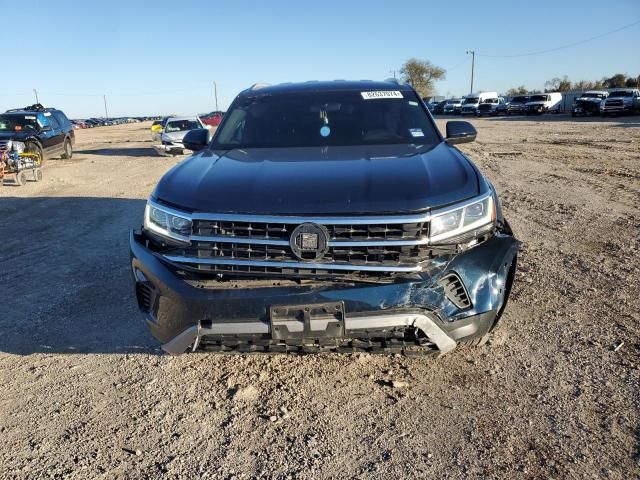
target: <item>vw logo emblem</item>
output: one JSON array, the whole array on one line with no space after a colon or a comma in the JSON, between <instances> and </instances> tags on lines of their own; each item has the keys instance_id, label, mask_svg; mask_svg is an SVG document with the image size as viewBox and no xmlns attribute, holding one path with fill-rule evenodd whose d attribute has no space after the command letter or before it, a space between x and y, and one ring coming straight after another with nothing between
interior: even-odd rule
<instances>
[{"instance_id":1,"label":"vw logo emblem","mask_svg":"<svg viewBox=\"0 0 640 480\"><path fill-rule=\"evenodd\" d=\"M296 227L293 231L290 238L290 246L295 256L299 259L309 261L318 260L324 256L328 248L328 241L329 235L328 231L325 227L311 223L305 223Z\"/></svg>"}]
</instances>

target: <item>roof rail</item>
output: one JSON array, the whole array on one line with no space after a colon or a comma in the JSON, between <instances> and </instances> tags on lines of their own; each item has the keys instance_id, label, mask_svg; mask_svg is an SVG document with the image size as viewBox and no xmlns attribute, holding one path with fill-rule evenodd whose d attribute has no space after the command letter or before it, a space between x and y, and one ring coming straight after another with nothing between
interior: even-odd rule
<instances>
[{"instance_id":1,"label":"roof rail","mask_svg":"<svg viewBox=\"0 0 640 480\"><path fill-rule=\"evenodd\" d=\"M55 108L44 107L42 104L37 103L32 105L21 108L10 109L5 112L9 112L28 111L35 112L48 112L55 111Z\"/></svg>"},{"instance_id":2,"label":"roof rail","mask_svg":"<svg viewBox=\"0 0 640 480\"><path fill-rule=\"evenodd\" d=\"M255 83L248 89L252 90L256 90L267 87L271 86L270 84L266 83Z\"/></svg>"}]
</instances>

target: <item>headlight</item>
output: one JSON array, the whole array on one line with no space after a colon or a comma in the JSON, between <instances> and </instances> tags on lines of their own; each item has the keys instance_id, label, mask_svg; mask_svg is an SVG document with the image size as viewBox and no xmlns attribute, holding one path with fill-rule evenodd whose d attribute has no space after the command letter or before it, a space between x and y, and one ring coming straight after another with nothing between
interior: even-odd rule
<instances>
[{"instance_id":1,"label":"headlight","mask_svg":"<svg viewBox=\"0 0 640 480\"><path fill-rule=\"evenodd\" d=\"M496 217L495 208L495 204L492 194L489 194L483 198L472 202L458 208L454 207L440 213L436 212L431 218L430 229L430 244L443 243L452 243L452 238L454 241L461 240L460 244L468 238L470 239L479 233L485 232L490 230L495 222Z\"/></svg>"},{"instance_id":2,"label":"headlight","mask_svg":"<svg viewBox=\"0 0 640 480\"><path fill-rule=\"evenodd\" d=\"M164 207L150 201L146 203L144 219L144 228L161 236L183 242L189 242L192 229L192 222L187 214L182 214L170 208Z\"/></svg>"},{"instance_id":3,"label":"headlight","mask_svg":"<svg viewBox=\"0 0 640 480\"><path fill-rule=\"evenodd\" d=\"M10 149L11 147L15 153L23 153L25 149L26 148L25 143L17 141L11 141Z\"/></svg>"}]
</instances>

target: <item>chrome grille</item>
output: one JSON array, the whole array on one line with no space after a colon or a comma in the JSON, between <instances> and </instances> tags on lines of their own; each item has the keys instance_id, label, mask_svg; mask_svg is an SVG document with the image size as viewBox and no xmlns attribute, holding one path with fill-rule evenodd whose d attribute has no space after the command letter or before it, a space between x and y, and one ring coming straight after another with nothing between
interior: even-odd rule
<instances>
[{"instance_id":1,"label":"chrome grille","mask_svg":"<svg viewBox=\"0 0 640 480\"><path fill-rule=\"evenodd\" d=\"M296 217L269 217L233 215L193 214L191 242L188 246L172 248L162 254L170 261L187 265L200 271L266 273L324 273L358 271L379 272L413 272L421 270L419 263L429 258L432 249L428 245L428 215L409 215L393 217L326 217L318 218ZM291 234L302 223L312 223L323 226L328 234L327 248L322 258L312 261L301 261L294 253L290 245Z\"/></svg>"},{"instance_id":2,"label":"chrome grille","mask_svg":"<svg viewBox=\"0 0 640 480\"><path fill-rule=\"evenodd\" d=\"M193 220L193 235L200 237L208 237L225 236L234 238L270 240L286 240L288 245L289 236L298 224L229 221ZM329 232L331 241L342 240L415 240L426 236L426 222L399 224L341 224L325 225Z\"/></svg>"}]
</instances>

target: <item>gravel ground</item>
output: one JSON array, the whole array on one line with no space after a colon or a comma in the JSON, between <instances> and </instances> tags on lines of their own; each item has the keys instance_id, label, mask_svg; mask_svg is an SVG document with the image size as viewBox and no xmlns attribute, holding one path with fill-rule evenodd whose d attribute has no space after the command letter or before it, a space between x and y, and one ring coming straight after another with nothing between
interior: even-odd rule
<instances>
[{"instance_id":1,"label":"gravel ground","mask_svg":"<svg viewBox=\"0 0 640 480\"><path fill-rule=\"evenodd\" d=\"M462 478L640 478L639 367L640 117L570 121L568 117L472 119L479 131L478 142L462 147L500 190L505 214L523 243L517 280L505 318L486 347L459 350L436 360L377 355L231 356L200 354L171 357L162 354L142 324L132 293L128 268L128 230L140 224L145 200L160 176L178 160L153 156L148 123L78 131L74 159L48 161L42 183L0 187L0 384L0 478Z\"/></svg>"}]
</instances>

